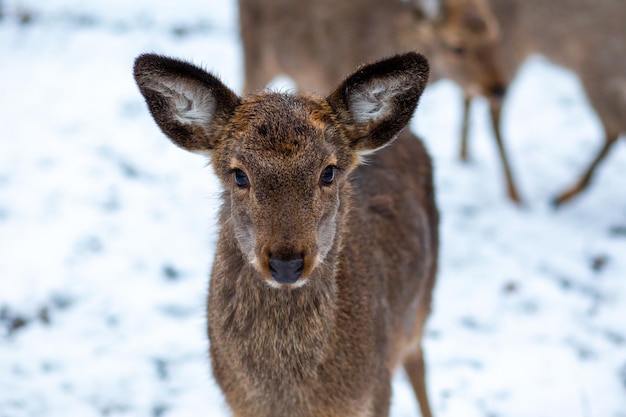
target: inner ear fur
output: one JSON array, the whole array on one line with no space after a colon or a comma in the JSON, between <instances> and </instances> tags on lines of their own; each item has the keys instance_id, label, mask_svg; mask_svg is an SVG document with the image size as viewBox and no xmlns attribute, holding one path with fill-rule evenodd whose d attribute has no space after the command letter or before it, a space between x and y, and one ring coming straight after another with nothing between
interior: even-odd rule
<instances>
[{"instance_id":1,"label":"inner ear fur","mask_svg":"<svg viewBox=\"0 0 626 417\"><path fill-rule=\"evenodd\" d=\"M332 93L327 97L327 101L336 113L339 121L345 126L350 144L357 152L367 152L375 150L389 143L409 122L415 110L420 97L427 83L429 68L426 58L420 54L412 52L386 59L364 66L351 75Z\"/></svg>"},{"instance_id":2,"label":"inner ear fur","mask_svg":"<svg viewBox=\"0 0 626 417\"><path fill-rule=\"evenodd\" d=\"M187 62L154 54L142 54L135 60L134 77L154 119L165 135L180 147L193 152L206 153L215 147L218 137L216 133L220 125L222 125L230 118L240 101L239 97L227 87L216 77L196 66Z\"/></svg>"}]
</instances>

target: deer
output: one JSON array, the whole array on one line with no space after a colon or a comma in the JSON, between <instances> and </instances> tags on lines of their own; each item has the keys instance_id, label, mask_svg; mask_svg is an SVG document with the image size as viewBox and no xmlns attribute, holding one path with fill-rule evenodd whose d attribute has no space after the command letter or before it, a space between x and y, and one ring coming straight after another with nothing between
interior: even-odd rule
<instances>
[{"instance_id":1,"label":"deer","mask_svg":"<svg viewBox=\"0 0 626 417\"><path fill-rule=\"evenodd\" d=\"M244 55L245 92L258 91L279 75L288 75L303 91L326 91L332 88L354 68L365 62L371 62L384 56L411 51L422 52L431 64L431 83L445 77L451 79L460 85L464 96L461 135L461 160L468 161L467 139L469 128L470 102L475 95L485 96L489 102L492 120L499 121L507 86L496 51L500 27L486 0L356 0L346 1L324 0L239 0L239 23ZM504 174L508 198L514 203L521 204L522 200L516 184L503 139L499 123L493 123L492 127Z\"/></svg>"},{"instance_id":2,"label":"deer","mask_svg":"<svg viewBox=\"0 0 626 417\"><path fill-rule=\"evenodd\" d=\"M512 79L523 62L532 54L539 54L577 74L585 90L587 97L600 120L604 131L604 143L575 183L553 198L552 203L556 208L570 201L588 187L597 168L626 129L626 8L620 0L555 0L548 2L537 0L489 0L489 6L500 24L500 35L494 58L500 62L499 67L506 80Z\"/></svg>"},{"instance_id":3,"label":"deer","mask_svg":"<svg viewBox=\"0 0 626 417\"><path fill-rule=\"evenodd\" d=\"M210 353L213 374L234 417L388 416L392 375L396 367L403 366L414 389L423 417L431 417L426 387L422 337L431 302L438 260L438 211L435 203L431 160L421 140L406 129L428 80L429 65L425 57L412 51L359 67L326 96L265 90L240 97L210 73L188 62L153 54L139 55L134 64L134 78L158 127L175 144L185 150L209 156L210 163L223 188L216 251L211 274L207 304Z\"/></svg>"}]
</instances>

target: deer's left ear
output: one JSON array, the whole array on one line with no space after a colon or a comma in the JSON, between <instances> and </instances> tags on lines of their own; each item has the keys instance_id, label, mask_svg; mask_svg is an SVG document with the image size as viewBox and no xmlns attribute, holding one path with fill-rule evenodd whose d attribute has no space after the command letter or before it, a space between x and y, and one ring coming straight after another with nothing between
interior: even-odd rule
<instances>
[{"instance_id":1,"label":"deer's left ear","mask_svg":"<svg viewBox=\"0 0 626 417\"><path fill-rule=\"evenodd\" d=\"M364 66L345 80L336 90L327 97L327 101L336 113L340 123L346 126L346 132L352 148L359 153L371 152L391 142L410 120L416 108L419 99L427 83L429 70L426 58L416 53L407 53Z\"/></svg>"}]
</instances>

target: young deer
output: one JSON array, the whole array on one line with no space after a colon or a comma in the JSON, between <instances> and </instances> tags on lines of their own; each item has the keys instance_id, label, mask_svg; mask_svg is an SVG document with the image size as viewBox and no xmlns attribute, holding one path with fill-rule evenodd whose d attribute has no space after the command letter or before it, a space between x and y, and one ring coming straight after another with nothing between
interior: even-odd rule
<instances>
[{"instance_id":1,"label":"young deer","mask_svg":"<svg viewBox=\"0 0 626 417\"><path fill-rule=\"evenodd\" d=\"M622 0L552 0L548 2L541 0L490 0L490 6L500 23L501 33L497 59L502 61L500 67L508 78L512 77L522 63L530 54L538 53L573 71L579 76L591 103L603 125L605 133L605 143L578 181L570 188L559 194L553 202L557 206L571 199L588 186L597 167L621 134L626 132L626 6Z\"/></svg>"},{"instance_id":2,"label":"young deer","mask_svg":"<svg viewBox=\"0 0 626 417\"><path fill-rule=\"evenodd\" d=\"M408 51L419 51L426 55L431 65L431 80L450 77L462 87L465 97L462 143L467 143L470 98L476 94L485 96L490 101L494 120L499 120L502 101L506 88L494 50L497 44L499 27L485 0L354 0L348 1L326 0L239 0L240 28L244 52L245 80L244 92L258 91L278 75L289 75L303 91L326 91L333 87L351 70L364 62L373 62L381 57ZM505 176L509 198L516 202L520 200L500 132L499 123L494 123L494 132ZM467 160L467 151L462 149L462 158Z\"/></svg>"},{"instance_id":3,"label":"young deer","mask_svg":"<svg viewBox=\"0 0 626 417\"><path fill-rule=\"evenodd\" d=\"M134 76L157 124L174 143L189 151L208 154L224 189L219 223L220 229L208 296L208 331L213 372L235 417L388 416L392 371L402 363L414 388L423 417L430 417L421 340L435 279L438 250L438 213L434 202L431 161L421 142L404 129L410 119L428 79L427 59L413 52L365 66L347 78L327 98L267 92L239 97L216 78L192 64L154 55L143 55L136 59ZM368 164L358 165L367 156Z\"/></svg>"}]
</instances>

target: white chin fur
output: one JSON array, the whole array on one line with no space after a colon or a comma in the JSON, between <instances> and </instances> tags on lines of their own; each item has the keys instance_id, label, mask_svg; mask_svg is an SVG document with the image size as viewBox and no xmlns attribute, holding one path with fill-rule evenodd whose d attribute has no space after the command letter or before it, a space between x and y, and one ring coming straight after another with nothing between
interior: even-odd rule
<instances>
[{"instance_id":1,"label":"white chin fur","mask_svg":"<svg viewBox=\"0 0 626 417\"><path fill-rule=\"evenodd\" d=\"M277 282L273 280L266 280L269 286L275 289L294 289L303 287L307 283L308 279L299 279L299 280L292 284L282 284Z\"/></svg>"}]
</instances>

